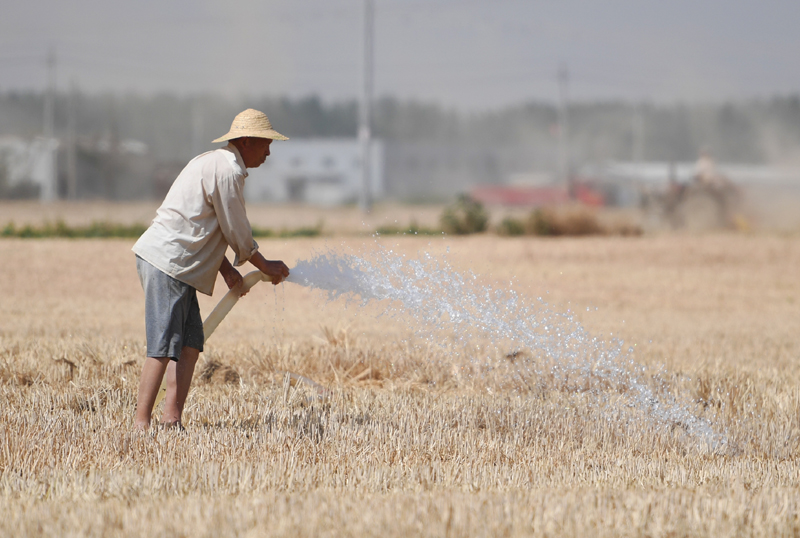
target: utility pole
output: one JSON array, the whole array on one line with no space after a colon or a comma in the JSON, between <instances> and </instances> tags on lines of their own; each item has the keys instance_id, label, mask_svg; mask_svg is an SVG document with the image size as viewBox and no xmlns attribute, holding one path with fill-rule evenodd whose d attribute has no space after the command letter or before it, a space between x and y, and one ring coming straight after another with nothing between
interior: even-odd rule
<instances>
[{"instance_id":1,"label":"utility pole","mask_svg":"<svg viewBox=\"0 0 800 538\"><path fill-rule=\"evenodd\" d=\"M51 202L57 198L57 156L58 144L54 137L56 78L56 68L57 62L55 48L51 47L48 52L46 63L47 78L44 105L44 121L43 130L45 151L47 160L47 176L41 186L40 197L41 202Z\"/></svg>"},{"instance_id":2,"label":"utility pole","mask_svg":"<svg viewBox=\"0 0 800 538\"><path fill-rule=\"evenodd\" d=\"M571 190L570 167L569 130L568 105L568 90L569 74L566 66L562 64L559 68L557 73L558 93L558 153L557 151L559 181Z\"/></svg>"},{"instance_id":3,"label":"utility pole","mask_svg":"<svg viewBox=\"0 0 800 538\"><path fill-rule=\"evenodd\" d=\"M67 106L67 147L66 151L67 183L67 199L76 201L78 188L77 183L77 107L78 93L77 86L74 80L71 83Z\"/></svg>"},{"instance_id":4,"label":"utility pole","mask_svg":"<svg viewBox=\"0 0 800 538\"><path fill-rule=\"evenodd\" d=\"M373 0L363 0L363 17L362 84L359 111L359 124L358 135L361 151L362 181L359 202L360 209L364 213L369 213L372 207L371 176L372 161L371 156L371 111L373 87L374 32L374 7Z\"/></svg>"},{"instance_id":5,"label":"utility pole","mask_svg":"<svg viewBox=\"0 0 800 538\"><path fill-rule=\"evenodd\" d=\"M632 158L634 162L642 162L644 158L644 122L643 105L639 104L634 105L632 124Z\"/></svg>"},{"instance_id":6,"label":"utility pole","mask_svg":"<svg viewBox=\"0 0 800 538\"><path fill-rule=\"evenodd\" d=\"M111 96L109 104L109 141L108 152L104 160L104 195L106 200L115 200L118 191L117 184L119 180L118 175L120 171L119 164L119 127L117 119L116 106L115 98Z\"/></svg>"},{"instance_id":7,"label":"utility pole","mask_svg":"<svg viewBox=\"0 0 800 538\"><path fill-rule=\"evenodd\" d=\"M48 52L46 60L46 87L44 103L44 115L43 136L48 139L52 139L54 135L55 90L56 84L56 65L57 63L55 50L52 46Z\"/></svg>"},{"instance_id":8,"label":"utility pole","mask_svg":"<svg viewBox=\"0 0 800 538\"><path fill-rule=\"evenodd\" d=\"M196 95L192 98L191 107L191 153L193 157L201 154L206 144L202 137L203 125L202 99L201 95Z\"/></svg>"}]
</instances>

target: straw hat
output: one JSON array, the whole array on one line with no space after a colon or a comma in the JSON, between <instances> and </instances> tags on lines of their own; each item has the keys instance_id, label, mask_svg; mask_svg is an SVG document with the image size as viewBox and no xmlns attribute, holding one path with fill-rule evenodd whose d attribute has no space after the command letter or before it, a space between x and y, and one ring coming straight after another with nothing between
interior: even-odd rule
<instances>
[{"instance_id":1,"label":"straw hat","mask_svg":"<svg viewBox=\"0 0 800 538\"><path fill-rule=\"evenodd\" d=\"M269 120L264 113L253 109L247 109L236 116L233 121L229 132L221 137L212 141L212 143L216 143L243 137L249 137L266 138L276 140L288 140L288 137L284 136L273 129Z\"/></svg>"}]
</instances>

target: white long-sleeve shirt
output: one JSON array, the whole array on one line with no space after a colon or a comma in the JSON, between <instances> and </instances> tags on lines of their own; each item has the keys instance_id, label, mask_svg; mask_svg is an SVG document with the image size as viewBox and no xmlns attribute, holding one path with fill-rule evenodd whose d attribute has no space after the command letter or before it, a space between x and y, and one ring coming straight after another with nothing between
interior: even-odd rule
<instances>
[{"instance_id":1,"label":"white long-sleeve shirt","mask_svg":"<svg viewBox=\"0 0 800 538\"><path fill-rule=\"evenodd\" d=\"M247 171L239 152L231 143L227 146L205 153L191 160L175 180L150 226L131 249L140 257L167 274L207 295L212 295L218 271L228 246L235 252L234 266L243 265L258 249L246 213L243 192Z\"/></svg>"}]
</instances>

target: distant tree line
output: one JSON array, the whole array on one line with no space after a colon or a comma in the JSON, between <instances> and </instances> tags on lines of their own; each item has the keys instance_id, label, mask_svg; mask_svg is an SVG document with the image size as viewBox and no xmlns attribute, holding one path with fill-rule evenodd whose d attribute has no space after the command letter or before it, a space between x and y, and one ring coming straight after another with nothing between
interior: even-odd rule
<instances>
[{"instance_id":1,"label":"distant tree line","mask_svg":"<svg viewBox=\"0 0 800 538\"><path fill-rule=\"evenodd\" d=\"M733 102L664 104L615 102L575 102L568 109L569 154L573 165L611 160L631 160L692 161L701 149L707 149L720 161L752 163L800 163L800 94ZM56 100L55 133L63 137L67 133L71 109L77 136L83 139L137 139L147 143L153 156L158 162L184 162L196 153L214 147L209 141L226 132L234 115L247 106L264 110L278 129L292 137L354 137L357 130L357 101L325 102L318 98L254 97L225 98L207 94L188 96L164 93L154 95L59 93ZM554 103L534 102L474 113L460 111L437 104L386 98L375 102L373 133L388 142L474 147L484 146L530 150L534 168L552 169L559 114ZM42 132L44 106L42 93L0 92L0 135L35 136Z\"/></svg>"}]
</instances>

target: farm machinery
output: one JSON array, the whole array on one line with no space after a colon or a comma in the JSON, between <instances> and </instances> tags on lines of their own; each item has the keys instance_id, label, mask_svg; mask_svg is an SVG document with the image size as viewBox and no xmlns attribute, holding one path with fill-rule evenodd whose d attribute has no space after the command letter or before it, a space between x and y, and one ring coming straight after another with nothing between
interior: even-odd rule
<instances>
[{"instance_id":1,"label":"farm machinery","mask_svg":"<svg viewBox=\"0 0 800 538\"><path fill-rule=\"evenodd\" d=\"M690 183L670 182L666 190L655 192L651 191L643 193L641 200L643 210L649 218L655 218L675 229L701 230L722 229L732 229L741 227L743 222L742 212L743 198L741 190L724 176L716 176L712 182L695 177Z\"/></svg>"}]
</instances>

